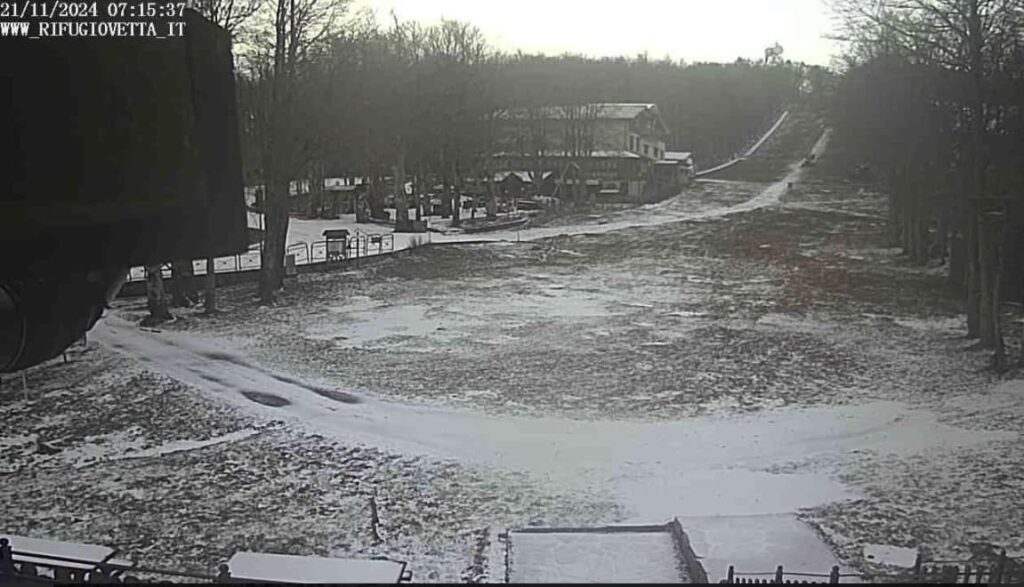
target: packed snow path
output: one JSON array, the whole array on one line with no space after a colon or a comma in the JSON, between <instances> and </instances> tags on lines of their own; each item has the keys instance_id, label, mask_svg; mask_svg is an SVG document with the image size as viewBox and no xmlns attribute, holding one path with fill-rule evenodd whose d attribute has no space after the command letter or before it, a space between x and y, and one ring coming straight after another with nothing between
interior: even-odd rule
<instances>
[{"instance_id":1,"label":"packed snow path","mask_svg":"<svg viewBox=\"0 0 1024 587\"><path fill-rule=\"evenodd\" d=\"M266 370L212 342L186 333L140 331L135 325L117 317L107 317L95 328L96 339L164 374L262 417L284 420L313 432L404 453L461 460L533 472L563 487L609 486L632 512L636 521L657 521L673 515L753 515L791 512L803 507L852 496L835 481L813 475L765 473L767 467L821 455L842 455L859 449L902 455L1008 438L1006 433L974 433L939 424L931 413L910 410L895 402L877 402L859 406L766 412L750 416L693 418L682 422L657 423L494 417L465 411L390 403L375 397L324 388Z\"/></svg>"},{"instance_id":2,"label":"packed snow path","mask_svg":"<svg viewBox=\"0 0 1024 587\"><path fill-rule=\"evenodd\" d=\"M184 333L142 331L122 318L107 317L97 325L94 336L103 343L164 374L200 389L213 398L233 404L261 418L284 420L293 427L351 443L363 444L405 454L420 455L528 472L549 486L565 491L600 491L624 506L631 522L660 522L672 517L751 516L791 513L803 508L857 496L838 482L818 473L772 473L770 467L811 459L843 459L862 451L907 456L1013 437L1013 433L965 431L939 423L933 414L892 402L874 402L865 405L765 412L743 417L702 417L667 423L495 417L466 411L390 403L368 395L328 389L269 371L232 352L223 344ZM726 535L705 537L708 548L728 545L733 528ZM807 571L825 571L835 560L808 561ZM758 523L757 533L765 532L764 524L780 522L769 517ZM714 533L713 523L704 533Z\"/></svg>"}]
</instances>

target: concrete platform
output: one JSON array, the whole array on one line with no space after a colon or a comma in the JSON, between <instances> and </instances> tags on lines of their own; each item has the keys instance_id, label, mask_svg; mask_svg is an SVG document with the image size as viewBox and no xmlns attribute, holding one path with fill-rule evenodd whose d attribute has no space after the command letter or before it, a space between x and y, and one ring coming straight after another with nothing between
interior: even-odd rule
<instances>
[{"instance_id":1,"label":"concrete platform","mask_svg":"<svg viewBox=\"0 0 1024 587\"><path fill-rule=\"evenodd\" d=\"M507 536L507 583L660 583L673 584L705 581L705 575L690 546L686 535L677 521L662 525L611 526L584 528L530 528L508 531Z\"/></svg>"},{"instance_id":2,"label":"concrete platform","mask_svg":"<svg viewBox=\"0 0 1024 587\"><path fill-rule=\"evenodd\" d=\"M772 573L778 565L783 565L785 571L828 574L832 567L840 564L830 548L811 527L791 514L772 514L770 515L687 517L678 518L689 537L694 552L706 570L710 582L715 583L726 577L729 565L733 565L737 572L759 572ZM848 568L840 566L840 573L852 572Z\"/></svg>"}]
</instances>

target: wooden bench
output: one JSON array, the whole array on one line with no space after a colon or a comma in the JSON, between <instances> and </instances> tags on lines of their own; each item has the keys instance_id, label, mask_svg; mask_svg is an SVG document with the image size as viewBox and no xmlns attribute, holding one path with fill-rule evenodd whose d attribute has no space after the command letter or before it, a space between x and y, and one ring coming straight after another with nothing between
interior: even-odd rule
<instances>
[{"instance_id":1,"label":"wooden bench","mask_svg":"<svg viewBox=\"0 0 1024 587\"><path fill-rule=\"evenodd\" d=\"M30 568L38 571L40 566L50 571L54 580L75 582L84 581L87 575L109 561L116 552L114 548L98 545L77 543L4 534L2 539L7 541L6 547L10 549L11 561L19 575Z\"/></svg>"}]
</instances>

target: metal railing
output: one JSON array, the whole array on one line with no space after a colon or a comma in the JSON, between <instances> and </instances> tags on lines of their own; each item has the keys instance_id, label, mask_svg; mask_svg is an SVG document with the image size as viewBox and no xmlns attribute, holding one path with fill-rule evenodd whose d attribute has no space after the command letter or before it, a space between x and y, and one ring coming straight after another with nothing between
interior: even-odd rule
<instances>
[{"instance_id":1,"label":"metal railing","mask_svg":"<svg viewBox=\"0 0 1024 587\"><path fill-rule=\"evenodd\" d=\"M1024 583L1024 562L1008 557L1004 549L990 561L924 560L919 552L914 566L902 572L856 573L840 573L839 566L833 566L829 574L816 573L786 572L781 564L772 572L737 572L733 566L729 566L727 576L719 583L736 584L777 584L781 583L834 584L839 583L841 578L852 577L861 580L925 583L966 584L1011 584ZM804 580L793 580L786 577L802 578Z\"/></svg>"},{"instance_id":2,"label":"metal railing","mask_svg":"<svg viewBox=\"0 0 1024 587\"><path fill-rule=\"evenodd\" d=\"M729 565L726 577L718 582L726 584L832 584L838 584L843 577L853 577L862 578L861 574L845 574L841 573L838 565L832 567L829 573L786 572L781 564L774 571L756 572L737 572L733 566ZM798 577L803 579L792 580L787 580L786 577ZM810 578L820 580L806 580ZM761 580L757 577L766 577Z\"/></svg>"},{"instance_id":3,"label":"metal railing","mask_svg":"<svg viewBox=\"0 0 1024 587\"><path fill-rule=\"evenodd\" d=\"M305 265L329 261L358 260L365 257L391 253L395 252L395 242L394 235L389 233L372 234L356 233L344 241L340 251L335 251L333 244L340 241L319 240L310 242L300 241L287 246L285 255L295 255L295 265ZM231 273L257 269L261 267L261 251L258 245L254 245L246 253L214 258L214 269L215 273ZM144 281L147 273L145 267L132 267L129 272L128 282ZM206 260L193 260L193 271L195 275L206 275ZM172 278L171 264L161 264L161 275L165 278Z\"/></svg>"}]
</instances>

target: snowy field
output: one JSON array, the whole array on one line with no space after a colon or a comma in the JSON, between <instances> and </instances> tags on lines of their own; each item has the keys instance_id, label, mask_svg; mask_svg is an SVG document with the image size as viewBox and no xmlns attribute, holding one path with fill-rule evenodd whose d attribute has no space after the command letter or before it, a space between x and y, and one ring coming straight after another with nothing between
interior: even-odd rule
<instances>
[{"instance_id":1,"label":"snowy field","mask_svg":"<svg viewBox=\"0 0 1024 587\"><path fill-rule=\"evenodd\" d=\"M417 580L501 579L492 551L492 533L516 526L665 522L679 515L716 582L726 564L827 572L833 563L865 571L880 562L902 565L917 547L933 558L970 558L990 542L1024 555L1024 447L1024 381L997 380L983 368L986 356L960 337L962 317L939 269L912 269L884 244L884 209L879 195L791 171L778 184L702 181L677 198L629 211L564 220L508 235L488 235L504 242L422 248L359 271L306 275L271 308L253 304L251 286L224 290L218 317L186 312L157 332L138 329L144 302L123 301L68 358L29 370L27 392L19 379L3 378L0 467L8 485L20 488L0 508L9 532L116 545L147 563L208 570L238 550L341 556L386 554L409 562ZM802 549L738 548L737 544L806 544ZM370 524L370 499L380 510L380 527ZM37 438L59 449L39 453Z\"/></svg>"}]
</instances>

